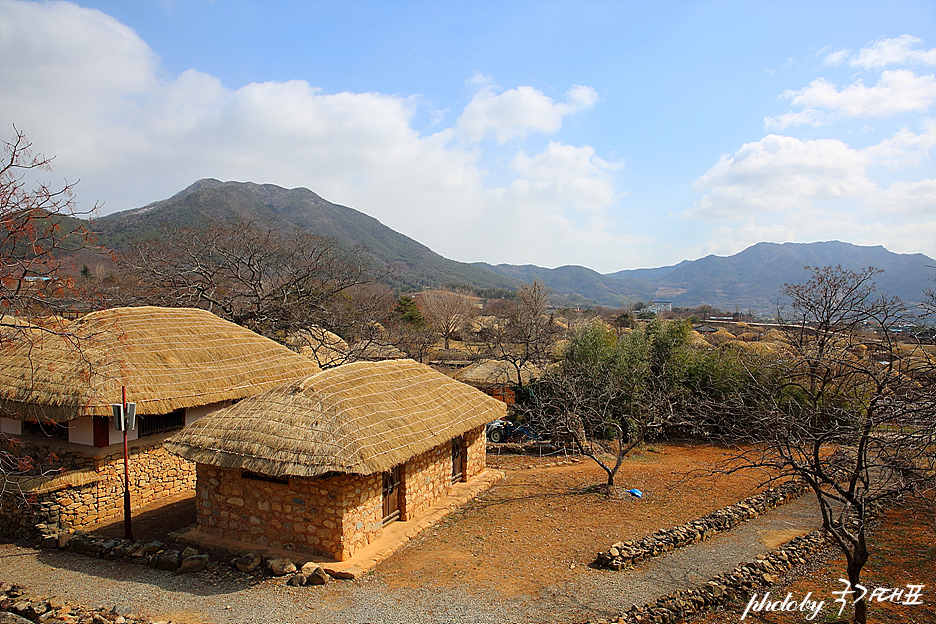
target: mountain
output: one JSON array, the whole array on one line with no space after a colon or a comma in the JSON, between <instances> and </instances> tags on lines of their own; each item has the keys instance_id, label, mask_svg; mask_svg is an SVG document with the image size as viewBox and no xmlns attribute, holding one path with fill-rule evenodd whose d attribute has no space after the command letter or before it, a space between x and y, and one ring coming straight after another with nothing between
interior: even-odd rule
<instances>
[{"instance_id":1,"label":"mountain","mask_svg":"<svg viewBox=\"0 0 936 624\"><path fill-rule=\"evenodd\" d=\"M353 209L329 202L306 188L285 189L274 185L202 179L168 199L155 202L144 207L116 213L95 220L94 227L102 244L118 251L126 250L137 241L158 237L165 227L183 227L198 228L215 221L225 221L237 217L278 228L298 227L313 234L335 239L348 248L364 246L379 263L397 268L396 275L392 280L395 286L405 289L452 284L469 285L479 288L512 289L521 283L504 276L470 264L449 260L416 241L393 230L371 217Z\"/></svg>"},{"instance_id":2,"label":"mountain","mask_svg":"<svg viewBox=\"0 0 936 624\"><path fill-rule=\"evenodd\" d=\"M910 301L919 301L923 290L933 278L936 261L922 254L896 254L880 246L860 246L837 241L809 243L759 243L731 256L723 257L712 255L693 261L685 261L673 266L654 269L655 275L649 282L657 287L652 298L671 301L680 306L696 306L703 303L730 310L737 306L743 309L771 310L775 305L780 291L785 283L795 284L806 281L810 275L805 266L817 267L841 264L844 268L857 271L869 267L884 270L875 280L880 290ZM606 276L627 282L653 275L645 270L629 271L625 270Z\"/></svg>"},{"instance_id":3,"label":"mountain","mask_svg":"<svg viewBox=\"0 0 936 624\"><path fill-rule=\"evenodd\" d=\"M882 291L918 302L924 288L932 283L936 261L922 254L895 254L880 246L866 247L836 241L809 243L759 243L731 256L710 256L665 267L624 270L605 275L582 266L566 266L550 269L535 266L458 262L444 258L427 247L356 210L329 202L306 188L286 189L273 185L202 179L166 200L99 218L92 224L102 245L120 251L128 248L136 241L159 236L165 227L196 227L237 217L280 228L299 227L311 233L336 239L345 247L364 246L377 262L398 269L390 284L402 290L457 284L482 289L511 289L537 278L553 290L555 304L575 306L603 305L614 307L637 301L666 300L684 308L707 304L726 309L771 311L784 284L804 282L810 276L805 266L841 265L855 271L871 266L885 270L876 280Z\"/></svg>"}]
</instances>

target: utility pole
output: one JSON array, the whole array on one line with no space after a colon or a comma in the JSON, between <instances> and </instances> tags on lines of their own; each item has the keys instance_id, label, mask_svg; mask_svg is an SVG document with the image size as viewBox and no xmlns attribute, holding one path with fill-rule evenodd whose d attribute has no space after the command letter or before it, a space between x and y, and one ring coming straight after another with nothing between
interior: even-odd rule
<instances>
[{"instance_id":1,"label":"utility pole","mask_svg":"<svg viewBox=\"0 0 936 624\"><path fill-rule=\"evenodd\" d=\"M128 436L127 431L135 428L135 412L136 404L127 402L126 386L122 386L122 404L111 404L115 422L116 428L122 432L123 439L125 483L124 500L124 516L125 538L132 541L131 516L130 485L129 479Z\"/></svg>"}]
</instances>

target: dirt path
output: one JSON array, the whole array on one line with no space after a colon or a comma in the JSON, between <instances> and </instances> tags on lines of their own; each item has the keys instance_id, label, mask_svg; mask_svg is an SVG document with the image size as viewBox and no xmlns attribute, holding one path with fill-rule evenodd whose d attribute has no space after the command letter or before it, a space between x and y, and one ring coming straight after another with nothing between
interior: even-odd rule
<instances>
[{"instance_id":1,"label":"dirt path","mask_svg":"<svg viewBox=\"0 0 936 624\"><path fill-rule=\"evenodd\" d=\"M619 482L648 492L646 498L609 502L590 488L601 480L599 470L587 463L531 469L525 466L541 460L511 459L507 477L486 493L409 544L360 580L313 588L290 588L277 578L256 584L204 574L190 577L174 576L116 562L106 562L55 551L35 551L0 544L0 580L16 581L32 589L85 604L124 604L154 619L181 622L568 622L615 616L628 607L729 570L798 534L806 533L819 524L807 496L738 527L721 537L645 563L631 572L614 572L588 568L596 553L616 541L646 535L658 529L680 524L753 494L750 481L683 481L682 474L715 461L723 452L711 447L667 446L662 453L651 453L626 462Z\"/></svg>"}]
</instances>

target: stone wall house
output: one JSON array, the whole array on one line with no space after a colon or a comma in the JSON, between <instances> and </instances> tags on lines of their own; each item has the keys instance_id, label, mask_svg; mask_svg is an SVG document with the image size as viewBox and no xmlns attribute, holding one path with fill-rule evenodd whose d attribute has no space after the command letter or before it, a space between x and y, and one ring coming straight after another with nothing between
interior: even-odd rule
<instances>
[{"instance_id":1,"label":"stone wall house","mask_svg":"<svg viewBox=\"0 0 936 624\"><path fill-rule=\"evenodd\" d=\"M165 447L197 465L197 529L206 534L232 540L343 560L380 537L388 522L417 519L450 490L454 482L471 480L485 471L485 424L504 415L505 404L412 360L349 363L246 400L208 416L170 438Z\"/></svg>"},{"instance_id":2,"label":"stone wall house","mask_svg":"<svg viewBox=\"0 0 936 624\"><path fill-rule=\"evenodd\" d=\"M48 330L23 331L0 342L0 449L21 460L7 473L0 501L0 534L20 535L41 522L76 528L122 517L124 485L123 432L116 430L111 405L126 400L136 404L137 427L127 432L131 503L139 507L195 488L195 468L193 463L164 451L163 439L215 410L235 401L320 371L311 361L270 340L203 310L133 307L94 312L74 321L60 321Z\"/></svg>"}]
</instances>

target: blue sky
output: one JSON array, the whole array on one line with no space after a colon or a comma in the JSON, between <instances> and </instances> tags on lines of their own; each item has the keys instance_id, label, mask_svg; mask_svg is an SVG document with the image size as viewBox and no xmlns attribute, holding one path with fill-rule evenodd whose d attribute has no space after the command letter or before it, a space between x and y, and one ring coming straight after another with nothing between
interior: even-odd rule
<instances>
[{"instance_id":1,"label":"blue sky","mask_svg":"<svg viewBox=\"0 0 936 624\"><path fill-rule=\"evenodd\" d=\"M122 1L34 2L0 0L0 133L8 140L14 123L45 154L57 155L52 180L77 180L81 206L103 201L103 215L165 198L203 177L307 187L334 202L360 210L452 259L549 266L581 264L603 272L665 265L710 254L729 255L757 242L840 240L936 257L936 2L591 1L577 2L447 1Z\"/></svg>"}]
</instances>

